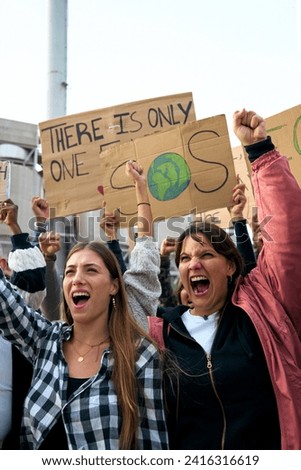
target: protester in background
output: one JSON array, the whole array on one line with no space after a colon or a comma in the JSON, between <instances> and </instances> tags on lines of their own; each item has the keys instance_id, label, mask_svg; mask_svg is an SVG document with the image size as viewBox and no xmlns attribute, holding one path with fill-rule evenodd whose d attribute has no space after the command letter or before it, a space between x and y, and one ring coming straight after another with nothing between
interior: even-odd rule
<instances>
[{"instance_id":1,"label":"protester in background","mask_svg":"<svg viewBox=\"0 0 301 470\"><path fill-rule=\"evenodd\" d=\"M41 232L38 239L40 249L44 257L46 264L46 295L41 305L41 311L49 320L54 321L60 318L61 288L62 283L59 272L56 266L56 254L61 250L61 237L59 233L51 231L49 232Z\"/></svg>"},{"instance_id":2,"label":"protester in background","mask_svg":"<svg viewBox=\"0 0 301 470\"><path fill-rule=\"evenodd\" d=\"M45 295L45 262L38 248L32 246L29 240L29 234L22 232L18 222L18 207L10 198L0 204L0 220L7 225L11 232L12 249L9 254L8 258L1 256L0 265L7 279L13 283L18 292L28 304L35 308L39 307ZM0 356L1 360L0 369L0 448L11 450L20 448L20 430L24 399L30 385L32 374L32 366L20 352L18 348L13 346L0 335Z\"/></svg>"},{"instance_id":3,"label":"protester in background","mask_svg":"<svg viewBox=\"0 0 301 470\"><path fill-rule=\"evenodd\" d=\"M174 306L177 302L176 296L173 291L170 274L170 255L175 249L175 238L168 237L162 241L160 249L160 266L159 279L162 291L160 298L160 304L164 307ZM100 227L104 232L107 238L106 242L109 249L114 253L118 260L120 266L123 273L127 270L123 255L118 238L119 224L120 226L118 214L117 212L108 213L105 208L106 204L104 203L103 209L101 214L100 223Z\"/></svg>"},{"instance_id":4,"label":"protester in background","mask_svg":"<svg viewBox=\"0 0 301 470\"><path fill-rule=\"evenodd\" d=\"M159 278L162 290L159 300L161 307L171 307L177 305L177 298L174 292L171 279L171 272L170 274L171 264L170 255L175 252L176 242L176 238L169 236L162 240L160 247L160 271Z\"/></svg>"},{"instance_id":5,"label":"protester in background","mask_svg":"<svg viewBox=\"0 0 301 470\"><path fill-rule=\"evenodd\" d=\"M263 247L257 259L257 265L245 277L241 277L243 266L242 258L230 237L219 227L206 223L192 223L178 238L176 260L181 280L194 308L179 307L163 315L163 326L155 319L156 332L150 320L150 332L158 339L160 326L165 348L177 360L179 372L176 376L165 373L166 412L171 449L267 449L301 449L301 318L300 314L301 294L297 273L301 254L301 224L299 216L301 203L301 190L290 171L286 157L281 156L266 133L265 121L254 112L244 110L233 113L234 133L245 147L252 165L252 178L260 222L273 213L266 228L271 239L263 239ZM294 219L294 231L289 230Z\"/></svg>"},{"instance_id":6,"label":"protester in background","mask_svg":"<svg viewBox=\"0 0 301 470\"><path fill-rule=\"evenodd\" d=\"M12 248L9 254L6 266L7 274L9 275L11 283L17 286L26 303L30 298L30 304L35 308L39 308L46 294L45 287L45 262L38 249L31 244L29 240L29 234L21 230L18 221L18 206L10 199L8 199L0 204L0 221L6 224L12 234L11 238ZM24 270L30 270L25 277Z\"/></svg>"},{"instance_id":7,"label":"protester in background","mask_svg":"<svg viewBox=\"0 0 301 470\"><path fill-rule=\"evenodd\" d=\"M231 217L231 221L233 225L236 241L236 245L244 261L243 275L245 275L251 271L256 265L256 257L250 236L248 231L247 220L244 215L244 211L247 201L245 193L245 184L240 181L239 175L237 175L237 185L233 188L232 205L227 208Z\"/></svg>"},{"instance_id":8,"label":"protester in background","mask_svg":"<svg viewBox=\"0 0 301 470\"><path fill-rule=\"evenodd\" d=\"M39 246L44 256L46 263L46 295L41 305L42 312L50 321L58 320L60 317L61 285L61 280L59 272L56 266L56 255L61 248L61 238L59 233L51 231L49 226L50 220L50 212L48 203L46 199L41 197L33 196L32 199L32 210L35 217L34 226L35 230L34 239L34 243Z\"/></svg>"},{"instance_id":9,"label":"protester in background","mask_svg":"<svg viewBox=\"0 0 301 470\"><path fill-rule=\"evenodd\" d=\"M106 210L106 203L104 200L103 204L103 208L101 212L100 223L100 227L104 232L107 239L106 242L109 249L113 252L117 259L119 264L123 275L127 268L120 245L118 237L118 233L120 228L120 219L119 214L116 210L113 212L108 213Z\"/></svg>"}]
</instances>

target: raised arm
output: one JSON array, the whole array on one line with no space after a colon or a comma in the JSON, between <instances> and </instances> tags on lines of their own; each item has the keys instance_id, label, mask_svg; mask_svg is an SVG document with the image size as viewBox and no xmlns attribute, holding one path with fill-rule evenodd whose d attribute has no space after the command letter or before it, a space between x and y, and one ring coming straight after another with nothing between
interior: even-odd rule
<instances>
[{"instance_id":1,"label":"raised arm","mask_svg":"<svg viewBox=\"0 0 301 470\"><path fill-rule=\"evenodd\" d=\"M162 242L160 248L160 269L159 278L162 290L160 298L160 304L164 307L172 307L177 305L177 299L172 287L171 281L170 268L171 264L170 259L170 255L175 252L176 243L176 239L172 237L166 237Z\"/></svg>"},{"instance_id":2,"label":"raised arm","mask_svg":"<svg viewBox=\"0 0 301 470\"><path fill-rule=\"evenodd\" d=\"M40 248L44 256L46 263L46 296L41 306L43 314L51 321L59 319L60 314L61 286L61 281L59 272L56 264L57 254L61 248L60 236L57 232L50 231L50 210L48 202L46 199L38 196L32 196L32 210L35 217L34 227L35 229L35 242Z\"/></svg>"},{"instance_id":3,"label":"raised arm","mask_svg":"<svg viewBox=\"0 0 301 470\"><path fill-rule=\"evenodd\" d=\"M50 212L47 200L41 197L33 196L32 199L32 210L35 217L34 225L35 231L35 242L38 243L39 234L45 232L50 228L48 227Z\"/></svg>"},{"instance_id":4,"label":"raised arm","mask_svg":"<svg viewBox=\"0 0 301 470\"><path fill-rule=\"evenodd\" d=\"M119 217L117 211L113 212L106 212L106 204L104 201L103 206L102 214L100 220L100 227L103 231L106 237L106 242L109 249L113 252L117 259L121 269L123 275L127 268L124 260L123 255L118 238L118 231L120 226L120 222Z\"/></svg>"},{"instance_id":5,"label":"raised arm","mask_svg":"<svg viewBox=\"0 0 301 470\"><path fill-rule=\"evenodd\" d=\"M161 294L161 286L159 281L160 263L160 257L158 247L153 238L153 225L152 212L147 189L147 182L141 166L135 162L128 162L126 166L126 175L134 181L136 194L138 223L138 237L131 253L129 269L124 274L124 278L129 299L129 303L135 319L146 329L148 329L147 315L155 316L159 302L159 298Z\"/></svg>"},{"instance_id":6,"label":"raised arm","mask_svg":"<svg viewBox=\"0 0 301 470\"><path fill-rule=\"evenodd\" d=\"M12 249L8 257L8 265L11 271L10 277L10 281L18 290L26 302L34 308L39 308L46 294L45 283L45 261L39 249L31 244L29 240L29 234L21 231L18 221L18 206L10 199L8 199L1 204L0 213L0 218L9 228L12 233L11 239L12 245Z\"/></svg>"},{"instance_id":7,"label":"raised arm","mask_svg":"<svg viewBox=\"0 0 301 470\"><path fill-rule=\"evenodd\" d=\"M248 230L246 217L245 219L244 215L244 211L247 200L245 193L245 184L240 181L239 175L237 175L237 184L233 187L232 205L228 207L235 234L237 247L239 251L243 258L245 264L244 269L243 275L245 275L251 271L256 265L256 257L254 251L252 242Z\"/></svg>"},{"instance_id":8,"label":"raised arm","mask_svg":"<svg viewBox=\"0 0 301 470\"><path fill-rule=\"evenodd\" d=\"M253 112L244 109L233 114L233 127L236 134L245 148L252 166L252 180L263 242L263 247L258 257L257 266L250 274L253 280L270 291L278 299L293 323L298 334L301 335L301 294L299 277L295 274L299 272L301 253L301 222L300 218L301 196L301 190L289 167L288 160L276 150L271 140L267 135L264 119ZM294 220L294 231L291 225Z\"/></svg>"},{"instance_id":9,"label":"raised arm","mask_svg":"<svg viewBox=\"0 0 301 470\"><path fill-rule=\"evenodd\" d=\"M41 232L38 240L40 249L44 256L46 263L46 295L41 305L42 313L51 321L58 320L60 317L61 285L61 281L60 276L56 267L56 253L58 253L61 248L61 237L59 233L51 231L52 232Z\"/></svg>"},{"instance_id":10,"label":"raised arm","mask_svg":"<svg viewBox=\"0 0 301 470\"><path fill-rule=\"evenodd\" d=\"M133 179L135 185L136 199L137 203L138 221L138 237L148 236L153 237L153 219L151 205L149 201L149 197L148 193L146 177L145 176L141 165L136 162L132 161L127 161L125 172L128 177Z\"/></svg>"}]
</instances>

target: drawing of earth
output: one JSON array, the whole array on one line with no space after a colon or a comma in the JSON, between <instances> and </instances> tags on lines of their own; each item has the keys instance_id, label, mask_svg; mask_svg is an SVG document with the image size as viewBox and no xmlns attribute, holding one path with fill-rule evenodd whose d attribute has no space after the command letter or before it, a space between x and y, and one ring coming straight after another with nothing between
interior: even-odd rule
<instances>
[{"instance_id":1,"label":"drawing of earth","mask_svg":"<svg viewBox=\"0 0 301 470\"><path fill-rule=\"evenodd\" d=\"M191 178L190 170L184 158L180 155L176 153L163 153L154 159L149 168L147 177L149 189L153 197L160 201L168 201L176 198L186 189L190 182Z\"/></svg>"}]
</instances>

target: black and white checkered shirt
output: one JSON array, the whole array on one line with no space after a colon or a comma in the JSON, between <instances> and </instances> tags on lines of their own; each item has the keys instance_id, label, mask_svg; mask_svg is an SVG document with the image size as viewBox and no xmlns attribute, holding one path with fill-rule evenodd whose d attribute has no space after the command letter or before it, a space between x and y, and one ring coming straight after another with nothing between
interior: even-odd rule
<instances>
[{"instance_id":1,"label":"black and white checkered shirt","mask_svg":"<svg viewBox=\"0 0 301 470\"><path fill-rule=\"evenodd\" d=\"M111 377L114 364L109 348L104 352L99 372L84 383L67 399L68 372L61 345L72 337L72 327L61 322L51 322L24 304L22 299L6 280L0 269L0 327L6 338L18 346L22 352L34 365L33 381L26 400L21 435L22 449L38 449L52 427L62 417L67 437L69 449L119 449L119 432L122 419L117 401L117 397ZM145 338L140 342L138 358L136 362L136 377L139 384L137 390L142 389L144 394L138 397L140 422L138 432L138 449L168 449L168 442L163 405L162 383L158 352Z\"/></svg>"}]
</instances>

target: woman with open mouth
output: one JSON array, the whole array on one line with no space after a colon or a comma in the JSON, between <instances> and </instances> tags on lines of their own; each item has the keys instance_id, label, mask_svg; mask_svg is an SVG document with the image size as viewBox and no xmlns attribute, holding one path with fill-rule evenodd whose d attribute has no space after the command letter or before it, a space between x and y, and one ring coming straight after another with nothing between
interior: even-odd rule
<instances>
[{"instance_id":1,"label":"woman with open mouth","mask_svg":"<svg viewBox=\"0 0 301 470\"><path fill-rule=\"evenodd\" d=\"M132 317L135 312L134 303L130 307L122 273L116 258L103 242L94 241L86 243L77 243L68 254L64 271L63 288L62 321L52 322L25 304L0 269L0 328L5 338L15 344L34 367L32 382L25 401L20 439L21 449L58 450L138 449L149 450L168 449L168 437L165 421L161 359L161 352L153 340L136 322ZM141 180L137 185L137 196L144 197L145 181L137 164L129 164L134 177ZM149 205L138 199L138 214L141 218L150 211ZM148 234L152 229L146 223L146 229L141 228L141 244L149 245Z\"/></svg>"},{"instance_id":2,"label":"woman with open mouth","mask_svg":"<svg viewBox=\"0 0 301 470\"><path fill-rule=\"evenodd\" d=\"M254 112L244 110L233 113L234 132L245 148L252 166L252 177L259 218L265 227L262 231L263 246L258 257L257 264L250 273L243 277L243 263L236 246L225 231L213 224L197 222L191 224L178 238L175 258L182 286L191 303L190 308L182 305L165 310L161 324L156 317L149 318L150 332L171 355L176 367L167 367L165 375L166 415L171 449L301 449L301 292L299 275L301 252L301 190L289 168L287 159L276 150L266 131L265 121ZM291 231L292 220L295 227Z\"/></svg>"}]
</instances>

